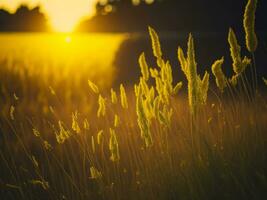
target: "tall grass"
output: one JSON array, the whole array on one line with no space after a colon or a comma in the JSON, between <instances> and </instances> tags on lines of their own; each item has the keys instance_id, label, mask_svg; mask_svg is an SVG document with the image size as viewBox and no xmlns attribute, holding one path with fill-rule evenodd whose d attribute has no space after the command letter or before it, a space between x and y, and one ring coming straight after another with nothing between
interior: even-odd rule
<instances>
[{"instance_id":1,"label":"tall grass","mask_svg":"<svg viewBox=\"0 0 267 200\"><path fill-rule=\"evenodd\" d=\"M44 83L38 77L16 72L17 68L2 66L1 73L9 76L8 80L1 74L1 78L0 159L0 199L149 199L265 199L267 195L266 135L267 103L265 93L249 93L247 89L254 90L243 74L249 64L249 58L241 56L241 49L231 28L229 32L229 42L234 74L230 79L223 72L224 57L215 61L211 68L206 71L212 71L218 88L211 88L211 80L208 72L203 75L198 74L196 57L197 49L194 45L193 34L188 35L187 56L179 46L178 51L178 58L180 66L186 77L188 97L179 92L186 83L178 82L173 84L173 69L169 61L164 58L159 36L153 28L149 27L153 53L157 66L152 67L147 63L145 53L141 53L139 58L140 72L140 81L133 86L113 88L109 91L104 90L92 81L80 81L79 87L73 88L71 77L62 83L55 82L55 87ZM254 13L250 5L252 1L248 1L245 14ZM19 96L9 86L15 82ZM253 101L247 101L246 97L254 94ZM245 34L255 33L251 30ZM255 19L250 15L250 20ZM80 98L75 98L76 93Z\"/></svg>"}]
</instances>

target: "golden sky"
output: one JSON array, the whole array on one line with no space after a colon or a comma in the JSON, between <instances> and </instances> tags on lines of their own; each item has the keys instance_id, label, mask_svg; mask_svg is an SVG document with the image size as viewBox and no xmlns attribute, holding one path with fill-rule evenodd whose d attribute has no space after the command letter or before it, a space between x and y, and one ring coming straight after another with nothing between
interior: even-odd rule
<instances>
[{"instance_id":1,"label":"golden sky","mask_svg":"<svg viewBox=\"0 0 267 200\"><path fill-rule=\"evenodd\" d=\"M94 4L96 0L0 0L0 6L5 8L14 13L19 4L26 3L32 7L38 5L42 6L42 11L48 15L51 24L55 31L64 32L68 32L72 31L74 27L82 18L87 17L93 14L94 10Z\"/></svg>"}]
</instances>

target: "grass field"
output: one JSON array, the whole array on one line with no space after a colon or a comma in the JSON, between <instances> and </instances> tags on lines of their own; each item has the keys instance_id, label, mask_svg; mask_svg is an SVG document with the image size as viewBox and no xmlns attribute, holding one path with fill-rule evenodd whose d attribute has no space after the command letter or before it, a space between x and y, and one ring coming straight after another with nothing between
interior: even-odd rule
<instances>
[{"instance_id":1,"label":"grass field","mask_svg":"<svg viewBox=\"0 0 267 200\"><path fill-rule=\"evenodd\" d=\"M19 61L14 59L20 52L14 50L8 39L6 45L10 45L10 51L0 64L0 199L72 199L134 199L179 199L190 200L225 199L229 200L244 199L267 199L267 110L266 87L260 90L258 85L264 82L257 75L254 55L257 45L257 39L254 32L253 1L249 1L244 16L244 25L246 37L246 47L250 53L246 57L242 55L234 31L230 28L228 38L233 70L233 77L226 77L223 72L225 67L223 58L218 58L205 74L198 75L195 55L197 51L192 34L188 38L187 49L178 48L177 59L188 82L173 83L173 78L176 72L162 54L159 36L153 28L149 27L153 53L157 66L150 67L143 52L139 57L140 71L140 81L135 84L108 89L111 85L114 71L110 68L98 69L97 73L105 72L100 81L90 72L86 72L87 66L85 58L74 56L77 60L71 60L70 57L75 51L56 54L56 49L50 54L56 61L57 55L66 56L67 64L72 65L79 61L81 71L67 65L60 67L49 67L50 63L45 63L46 58L41 56L34 62L28 62L29 52L23 52ZM111 45L116 46L121 39L119 35ZM65 37L62 52L70 39ZM23 48L17 40L17 45ZM40 63L41 68L36 67ZM54 65L60 66L60 62Z\"/></svg>"}]
</instances>

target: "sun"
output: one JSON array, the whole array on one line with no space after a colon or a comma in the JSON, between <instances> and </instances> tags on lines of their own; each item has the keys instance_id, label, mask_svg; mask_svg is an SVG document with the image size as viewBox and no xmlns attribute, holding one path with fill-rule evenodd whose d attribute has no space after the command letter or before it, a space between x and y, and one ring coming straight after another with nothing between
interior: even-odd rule
<instances>
[{"instance_id":1,"label":"sun","mask_svg":"<svg viewBox=\"0 0 267 200\"><path fill-rule=\"evenodd\" d=\"M69 33L74 31L76 26L80 23L79 22L83 20L83 19L93 15L94 13L94 4L95 0L56 0L46 1L43 4L43 8L46 13L47 13L50 24L54 32L58 32Z\"/></svg>"},{"instance_id":2,"label":"sun","mask_svg":"<svg viewBox=\"0 0 267 200\"><path fill-rule=\"evenodd\" d=\"M72 39L73 38L69 35L68 34L65 38L65 42L67 43L71 43Z\"/></svg>"},{"instance_id":3,"label":"sun","mask_svg":"<svg viewBox=\"0 0 267 200\"><path fill-rule=\"evenodd\" d=\"M75 28L75 27L78 23L77 21L73 20L68 20L57 18L56 19L52 19L51 21L51 25L53 29L53 31L57 32L68 33L73 32Z\"/></svg>"},{"instance_id":4,"label":"sun","mask_svg":"<svg viewBox=\"0 0 267 200\"><path fill-rule=\"evenodd\" d=\"M52 28L54 32L69 33L74 31L76 26L77 26L81 19L81 16L72 12L72 13L67 10L68 11L66 11L62 9L61 12L51 12L50 15L50 23Z\"/></svg>"}]
</instances>

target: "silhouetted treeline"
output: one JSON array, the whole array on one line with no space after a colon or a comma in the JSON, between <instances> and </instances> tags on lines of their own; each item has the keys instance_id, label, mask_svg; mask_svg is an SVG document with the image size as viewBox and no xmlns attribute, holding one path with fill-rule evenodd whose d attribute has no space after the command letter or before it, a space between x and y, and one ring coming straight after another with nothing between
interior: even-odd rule
<instances>
[{"instance_id":1,"label":"silhouetted treeline","mask_svg":"<svg viewBox=\"0 0 267 200\"><path fill-rule=\"evenodd\" d=\"M133 7L132 0L108 0L106 4L100 3L104 1L99 0L96 6L96 15L92 18L86 21L82 22L78 28L79 31L121 32L142 31L146 31L149 24L158 30L171 31L227 31L230 26L241 31L242 28L242 18L247 0L155 0L154 3L150 4L145 3L145 0L140 0L140 4ZM256 29L261 30L267 30L267 18L265 15L267 12L267 0L262 0L258 2Z\"/></svg>"},{"instance_id":2,"label":"silhouetted treeline","mask_svg":"<svg viewBox=\"0 0 267 200\"><path fill-rule=\"evenodd\" d=\"M42 31L47 31L48 29L46 16L42 13L40 11L40 7L37 6L37 7L30 9L25 5L21 5L16 11L13 15L7 11L3 9L0 9L0 31L5 32L29 31L33 32Z\"/></svg>"},{"instance_id":3,"label":"silhouetted treeline","mask_svg":"<svg viewBox=\"0 0 267 200\"><path fill-rule=\"evenodd\" d=\"M237 31L242 29L242 22L243 14L247 0L154 0L153 4L149 4L144 0L110 0L104 1L98 0L96 4L96 15L91 18L80 23L77 29L78 31L103 32L133 32L146 31L149 24L159 31L209 31L227 31L230 26ZM47 21L46 16L40 12L40 7L29 9L26 5L21 5L13 15L6 10L0 9L0 31L46 31L50 30ZM267 0L259 0L256 15L256 30L267 30ZM138 5L133 5L133 1L140 2Z\"/></svg>"}]
</instances>

